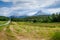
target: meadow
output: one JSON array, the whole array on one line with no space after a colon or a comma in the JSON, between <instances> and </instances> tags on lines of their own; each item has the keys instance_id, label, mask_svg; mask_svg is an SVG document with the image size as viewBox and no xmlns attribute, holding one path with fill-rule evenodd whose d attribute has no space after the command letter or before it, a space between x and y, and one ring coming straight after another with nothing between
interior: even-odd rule
<instances>
[{"instance_id":1,"label":"meadow","mask_svg":"<svg viewBox=\"0 0 60 40\"><path fill-rule=\"evenodd\" d=\"M60 40L60 39L56 38L57 39L54 39L54 36L57 31L59 31L58 34L60 31L60 23L34 23L30 22L32 23L28 22L12 22L9 24L4 26L0 26L0 40L56 40ZM2 23L1 21L0 23ZM59 35L60 35L60 34L59 33Z\"/></svg>"}]
</instances>

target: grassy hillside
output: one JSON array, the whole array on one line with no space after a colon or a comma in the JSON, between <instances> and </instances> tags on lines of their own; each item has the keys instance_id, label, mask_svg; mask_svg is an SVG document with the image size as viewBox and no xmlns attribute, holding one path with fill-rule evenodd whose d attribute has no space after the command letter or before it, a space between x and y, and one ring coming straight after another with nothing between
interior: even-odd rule
<instances>
[{"instance_id":1,"label":"grassy hillside","mask_svg":"<svg viewBox=\"0 0 60 40\"><path fill-rule=\"evenodd\" d=\"M60 23L36 23L22 22L12 22L8 25L2 26L0 26L0 40L48 40L52 39L52 38L56 31L60 31Z\"/></svg>"}]
</instances>

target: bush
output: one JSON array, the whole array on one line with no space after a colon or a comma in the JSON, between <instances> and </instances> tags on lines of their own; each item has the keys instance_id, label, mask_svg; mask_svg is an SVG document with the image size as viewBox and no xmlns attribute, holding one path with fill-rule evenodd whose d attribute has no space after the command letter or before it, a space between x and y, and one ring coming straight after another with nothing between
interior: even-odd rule
<instances>
[{"instance_id":1,"label":"bush","mask_svg":"<svg viewBox=\"0 0 60 40\"><path fill-rule=\"evenodd\" d=\"M36 23L38 21L34 20L33 19L33 23Z\"/></svg>"},{"instance_id":2,"label":"bush","mask_svg":"<svg viewBox=\"0 0 60 40\"><path fill-rule=\"evenodd\" d=\"M52 38L52 40L60 40L60 31L56 31Z\"/></svg>"}]
</instances>

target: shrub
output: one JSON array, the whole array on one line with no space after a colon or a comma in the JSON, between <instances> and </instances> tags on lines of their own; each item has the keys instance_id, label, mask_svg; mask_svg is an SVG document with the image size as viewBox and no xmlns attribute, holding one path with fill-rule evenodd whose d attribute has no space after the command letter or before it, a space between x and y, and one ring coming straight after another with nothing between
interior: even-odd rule
<instances>
[{"instance_id":1,"label":"shrub","mask_svg":"<svg viewBox=\"0 0 60 40\"><path fill-rule=\"evenodd\" d=\"M52 37L52 40L60 40L60 31L56 31Z\"/></svg>"}]
</instances>

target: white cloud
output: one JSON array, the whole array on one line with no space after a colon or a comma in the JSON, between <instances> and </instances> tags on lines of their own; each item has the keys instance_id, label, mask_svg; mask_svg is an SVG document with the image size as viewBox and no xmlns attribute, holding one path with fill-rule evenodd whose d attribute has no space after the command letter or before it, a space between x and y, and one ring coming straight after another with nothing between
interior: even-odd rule
<instances>
[{"instance_id":1,"label":"white cloud","mask_svg":"<svg viewBox=\"0 0 60 40\"><path fill-rule=\"evenodd\" d=\"M8 8L4 7L2 8L0 8L0 14L3 16L10 16L8 14L12 11Z\"/></svg>"},{"instance_id":2,"label":"white cloud","mask_svg":"<svg viewBox=\"0 0 60 40\"><path fill-rule=\"evenodd\" d=\"M36 14L38 12L28 12L30 13L26 15L28 16L32 16Z\"/></svg>"},{"instance_id":3,"label":"white cloud","mask_svg":"<svg viewBox=\"0 0 60 40\"><path fill-rule=\"evenodd\" d=\"M10 2L8 1L13 2L15 8L16 7L20 7L25 8L29 8L33 9L43 7L50 5L56 1L57 0L3 0L1 1Z\"/></svg>"},{"instance_id":4,"label":"white cloud","mask_svg":"<svg viewBox=\"0 0 60 40\"><path fill-rule=\"evenodd\" d=\"M53 13L60 12L60 8L54 8L50 9L45 9L52 14Z\"/></svg>"},{"instance_id":5,"label":"white cloud","mask_svg":"<svg viewBox=\"0 0 60 40\"><path fill-rule=\"evenodd\" d=\"M10 0L0 0L6 2L10 2Z\"/></svg>"},{"instance_id":6,"label":"white cloud","mask_svg":"<svg viewBox=\"0 0 60 40\"><path fill-rule=\"evenodd\" d=\"M0 9L0 13L5 16L7 15L7 16L9 16L14 14L16 14L21 16L21 15L29 15L29 16L34 15L37 11L41 9L44 9L44 10L41 11L44 11L45 10L44 7L46 7L49 6L55 3L56 1L58 1L58 0L1 0L5 2L13 2L14 5L11 8L4 7ZM46 9L46 12L50 12L53 13L53 12L56 12L56 10L59 10L59 9ZM23 12L21 10L23 10ZM53 10L51 11L51 10ZM19 10L20 10L20 11ZM19 12L18 11L19 11ZM2 13L3 13L3 14Z\"/></svg>"}]
</instances>

